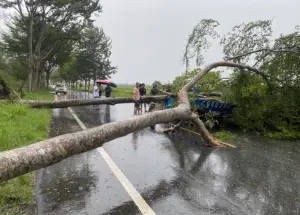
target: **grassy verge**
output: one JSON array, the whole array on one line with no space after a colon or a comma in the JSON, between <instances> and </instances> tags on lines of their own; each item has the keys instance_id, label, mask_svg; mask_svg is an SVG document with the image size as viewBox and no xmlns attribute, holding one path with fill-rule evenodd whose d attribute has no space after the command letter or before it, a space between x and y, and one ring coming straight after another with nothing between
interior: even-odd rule
<instances>
[{"instance_id":1,"label":"grassy verge","mask_svg":"<svg viewBox=\"0 0 300 215\"><path fill-rule=\"evenodd\" d=\"M214 136L219 139L225 141L231 141L236 139L236 135L228 131L223 131L225 130L221 131L220 131L213 133Z\"/></svg>"},{"instance_id":2,"label":"grassy verge","mask_svg":"<svg viewBox=\"0 0 300 215\"><path fill-rule=\"evenodd\" d=\"M15 104L8 102L2 102L0 105L0 151L3 151L27 145L45 139L48 135L51 116L51 110L43 109L32 109L25 105ZM0 184L0 214L4 214L8 215L13 214L32 214L32 206L35 178L35 173L29 173L19 177ZM44 100L53 100L53 96L46 89L38 92L27 94L25 99Z\"/></svg>"}]
</instances>

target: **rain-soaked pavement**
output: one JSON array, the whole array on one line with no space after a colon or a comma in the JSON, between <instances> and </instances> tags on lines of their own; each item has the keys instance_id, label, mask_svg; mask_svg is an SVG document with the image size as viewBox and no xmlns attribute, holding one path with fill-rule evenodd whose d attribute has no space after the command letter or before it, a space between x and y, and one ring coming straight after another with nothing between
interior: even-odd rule
<instances>
[{"instance_id":1,"label":"rain-soaked pavement","mask_svg":"<svg viewBox=\"0 0 300 215\"><path fill-rule=\"evenodd\" d=\"M145 129L107 143L103 147L124 174L156 214L187 214L300 214L300 155L300 142L292 142L276 141L260 137L242 135L233 143L243 148L239 149L230 148L218 149L206 148L200 138L194 134L183 131L174 134L166 135L159 132L159 125L155 131ZM142 214L121 184L114 175L98 151L94 150L83 154L77 155L37 172L36 199L36 214L51 214L55 215L70 214L87 214L91 215L106 214ZM71 108L87 128L110 122L123 120L132 116L132 104L122 104L113 106L102 105L99 110L93 110L91 106ZM51 137L58 135L82 130L68 109L54 109ZM70 92L67 98L84 98L87 94L80 92ZM59 96L61 100L65 96Z\"/></svg>"}]
</instances>

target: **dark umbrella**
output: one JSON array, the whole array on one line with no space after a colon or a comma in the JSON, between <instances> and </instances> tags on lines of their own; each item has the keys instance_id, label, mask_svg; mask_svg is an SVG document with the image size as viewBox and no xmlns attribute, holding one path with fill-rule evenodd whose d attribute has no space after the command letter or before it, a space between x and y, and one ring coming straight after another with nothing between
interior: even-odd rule
<instances>
[{"instance_id":1,"label":"dark umbrella","mask_svg":"<svg viewBox=\"0 0 300 215\"><path fill-rule=\"evenodd\" d=\"M108 80L96 80L96 83L103 84L113 87L115 87L116 89L117 85L116 84Z\"/></svg>"}]
</instances>

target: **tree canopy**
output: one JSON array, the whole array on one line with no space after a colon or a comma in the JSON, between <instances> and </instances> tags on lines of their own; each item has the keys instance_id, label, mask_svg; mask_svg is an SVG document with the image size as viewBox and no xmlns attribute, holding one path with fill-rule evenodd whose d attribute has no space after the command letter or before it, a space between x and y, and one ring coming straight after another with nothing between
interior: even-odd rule
<instances>
[{"instance_id":1,"label":"tree canopy","mask_svg":"<svg viewBox=\"0 0 300 215\"><path fill-rule=\"evenodd\" d=\"M234 122L243 128L248 130L252 130L264 133L274 137L289 138L299 138L300 126L299 116L300 112L300 89L299 80L300 34L299 27L296 26L294 32L287 34L283 34L274 39L272 28L272 20L261 20L240 24L233 27L231 31L223 35L218 32L219 21L210 19L200 20L193 30L188 39L184 56L184 61L187 66L187 72L176 78L173 83L174 87L177 88L196 74L195 70L188 71L188 65L194 59L197 65L201 67L204 63L203 53L210 47L212 39L220 39L220 44L222 47L225 60L231 62L252 64L257 70L249 73L239 69L232 70L230 77L226 84L228 88L223 90L223 99L236 105L234 112ZM201 84L205 84L205 78L209 78L208 74L201 80ZM213 79L208 81L213 84Z\"/></svg>"},{"instance_id":2,"label":"tree canopy","mask_svg":"<svg viewBox=\"0 0 300 215\"><path fill-rule=\"evenodd\" d=\"M103 29L94 26L92 17L102 12L102 7L99 0L94 0L72 1L68 0L64 1L46 1L24 0L17 1L7 0L0 0L0 6L3 8L10 8L14 10L11 20L7 25L7 30L1 33L1 48L6 54L7 58L17 60L26 68L27 77L26 81L29 91L31 91L39 87L42 78L46 79L47 84L49 83L50 75L57 67L63 67L65 63L70 65L76 55L77 67L81 66L92 72L92 75L85 71L81 77L77 80L98 77L94 74L98 71L98 76L107 76L116 72L116 67L111 66L110 58L111 40L104 34ZM94 56L89 56L90 52Z\"/></svg>"}]
</instances>

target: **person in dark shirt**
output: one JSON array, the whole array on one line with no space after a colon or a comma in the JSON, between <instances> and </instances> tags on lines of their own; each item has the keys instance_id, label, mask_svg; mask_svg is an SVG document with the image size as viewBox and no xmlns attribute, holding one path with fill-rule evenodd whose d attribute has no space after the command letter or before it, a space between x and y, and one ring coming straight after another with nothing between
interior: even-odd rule
<instances>
[{"instance_id":1,"label":"person in dark shirt","mask_svg":"<svg viewBox=\"0 0 300 215\"><path fill-rule=\"evenodd\" d=\"M111 95L112 88L108 85L107 85L104 90L105 90L105 95L106 97L110 97Z\"/></svg>"},{"instance_id":2,"label":"person in dark shirt","mask_svg":"<svg viewBox=\"0 0 300 215\"><path fill-rule=\"evenodd\" d=\"M157 89L153 87L151 90L151 96L156 96L158 94L158 90Z\"/></svg>"},{"instance_id":3,"label":"person in dark shirt","mask_svg":"<svg viewBox=\"0 0 300 215\"><path fill-rule=\"evenodd\" d=\"M146 94L146 90L145 85L143 82L141 85L140 83L139 93L140 91L140 96L145 96ZM146 111L146 103L144 103L144 110ZM143 104L141 102L140 106L141 105L140 107L142 112L142 106Z\"/></svg>"},{"instance_id":4,"label":"person in dark shirt","mask_svg":"<svg viewBox=\"0 0 300 215\"><path fill-rule=\"evenodd\" d=\"M159 91L157 90L155 86L153 86L153 88L151 90L151 96L155 96L158 95ZM154 110L155 106L155 103L157 102L150 102L148 112L152 112Z\"/></svg>"}]
</instances>

